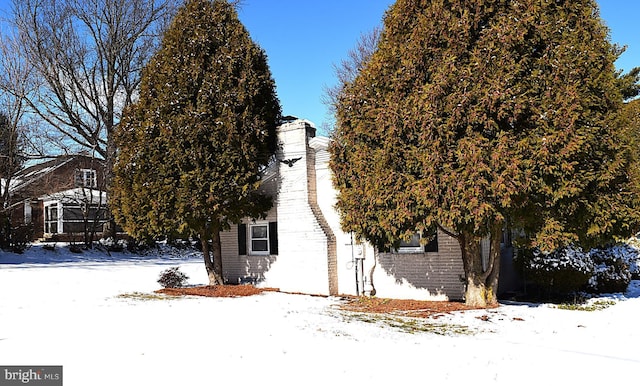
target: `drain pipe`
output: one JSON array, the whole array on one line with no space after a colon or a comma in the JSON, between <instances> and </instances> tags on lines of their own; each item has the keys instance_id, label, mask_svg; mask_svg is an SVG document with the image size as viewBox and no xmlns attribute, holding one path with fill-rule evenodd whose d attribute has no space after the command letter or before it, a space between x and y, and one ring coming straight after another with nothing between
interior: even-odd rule
<instances>
[{"instance_id":1,"label":"drain pipe","mask_svg":"<svg viewBox=\"0 0 640 386\"><path fill-rule=\"evenodd\" d=\"M355 275L356 295L356 296L360 296L359 282L358 267L355 256L354 247L353 233L350 233L351 243L352 264L354 268Z\"/></svg>"},{"instance_id":2,"label":"drain pipe","mask_svg":"<svg viewBox=\"0 0 640 386\"><path fill-rule=\"evenodd\" d=\"M373 263L373 264L369 272L369 279L371 287L370 293L370 296L375 296L377 291L376 290L374 284L373 277L374 271L377 265L377 254L374 250Z\"/></svg>"},{"instance_id":3,"label":"drain pipe","mask_svg":"<svg viewBox=\"0 0 640 386\"><path fill-rule=\"evenodd\" d=\"M364 250L361 245L357 245L357 256L355 257L356 267L357 277L356 276L357 281L357 285L360 289L357 296L364 296L366 290L365 286L366 280L364 269L364 262L365 258L364 254Z\"/></svg>"}]
</instances>

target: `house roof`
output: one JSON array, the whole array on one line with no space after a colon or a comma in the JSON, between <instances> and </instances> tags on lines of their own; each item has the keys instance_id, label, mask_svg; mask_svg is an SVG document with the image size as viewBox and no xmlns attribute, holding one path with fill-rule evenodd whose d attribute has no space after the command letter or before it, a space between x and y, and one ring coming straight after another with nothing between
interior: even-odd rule
<instances>
[{"instance_id":1,"label":"house roof","mask_svg":"<svg viewBox=\"0 0 640 386\"><path fill-rule=\"evenodd\" d=\"M262 174L261 181L261 185L263 185L273 180L278 177L278 163L277 161L273 161L269 163L269 164L264 170Z\"/></svg>"},{"instance_id":2,"label":"house roof","mask_svg":"<svg viewBox=\"0 0 640 386\"><path fill-rule=\"evenodd\" d=\"M47 161L30 166L22 170L13 176L10 188L10 192L18 192L56 171L56 170L73 161L80 158L93 159L101 164L105 161L83 154L71 154L59 156Z\"/></svg>"},{"instance_id":3,"label":"house roof","mask_svg":"<svg viewBox=\"0 0 640 386\"><path fill-rule=\"evenodd\" d=\"M328 149L331 139L327 137L321 136L310 138L309 142L309 146L316 152L316 162L326 164L328 164L330 160L330 152L329 154Z\"/></svg>"},{"instance_id":4,"label":"house roof","mask_svg":"<svg viewBox=\"0 0 640 386\"><path fill-rule=\"evenodd\" d=\"M313 148L317 151L322 150L327 150L331 140L330 138L322 136L316 136L318 137L314 137L309 140L309 146Z\"/></svg>"},{"instance_id":5,"label":"house roof","mask_svg":"<svg viewBox=\"0 0 640 386\"><path fill-rule=\"evenodd\" d=\"M44 201L60 201L64 203L85 203L98 205L101 204L105 205L107 198L107 194L106 192L94 189L82 188L74 188L71 189L41 196L37 199Z\"/></svg>"},{"instance_id":6,"label":"house roof","mask_svg":"<svg viewBox=\"0 0 640 386\"><path fill-rule=\"evenodd\" d=\"M74 156L70 155L66 155L64 156L60 156L48 161L30 166L17 173L13 178L12 186L10 187L11 191L18 191L34 183L40 179L73 160Z\"/></svg>"}]
</instances>

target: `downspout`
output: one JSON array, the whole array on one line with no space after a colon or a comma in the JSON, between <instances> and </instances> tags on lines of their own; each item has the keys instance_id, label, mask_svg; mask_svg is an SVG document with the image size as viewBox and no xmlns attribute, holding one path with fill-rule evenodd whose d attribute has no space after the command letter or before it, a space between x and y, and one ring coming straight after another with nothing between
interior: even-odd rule
<instances>
[{"instance_id":1,"label":"downspout","mask_svg":"<svg viewBox=\"0 0 640 386\"><path fill-rule=\"evenodd\" d=\"M354 245L353 234L351 231L350 235L351 247L351 252L352 258L351 263L354 269L355 275L356 296L360 296L359 284L358 265L357 267L354 250Z\"/></svg>"},{"instance_id":2,"label":"downspout","mask_svg":"<svg viewBox=\"0 0 640 386\"><path fill-rule=\"evenodd\" d=\"M369 295L371 296L375 296L377 292L375 288L373 277L374 272L377 265L377 252L374 251L373 262L373 264L369 272L369 279L371 287L371 289ZM363 254L365 253L366 249L363 248ZM363 258L364 260L364 255Z\"/></svg>"}]
</instances>

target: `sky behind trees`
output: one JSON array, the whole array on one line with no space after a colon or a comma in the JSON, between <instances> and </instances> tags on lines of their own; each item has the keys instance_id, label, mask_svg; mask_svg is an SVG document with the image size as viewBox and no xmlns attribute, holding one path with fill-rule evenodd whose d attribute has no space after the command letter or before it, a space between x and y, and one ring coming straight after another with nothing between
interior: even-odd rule
<instances>
[{"instance_id":1,"label":"sky behind trees","mask_svg":"<svg viewBox=\"0 0 640 386\"><path fill-rule=\"evenodd\" d=\"M330 120L328 110L321 100L325 86L332 86L335 82L333 65L346 57L348 50L355 46L358 36L381 24L385 10L395 1L391 0L326 0L322 1L294 0L243 0L239 15L254 40L266 51L285 115L293 115L313 121L319 129ZM604 21L611 30L611 41L629 47L616 64L625 71L640 65L640 38L636 19L640 12L640 0L598 0ZM10 0L0 0L0 18L4 20L10 11Z\"/></svg>"},{"instance_id":2,"label":"sky behind trees","mask_svg":"<svg viewBox=\"0 0 640 386\"><path fill-rule=\"evenodd\" d=\"M331 86L336 82L332 65L346 57L348 50L354 47L359 36L382 24L383 12L395 2L391 0L329 0L321 1L279 0L275 1L255 0L244 0L239 15L254 39L266 50L282 104L284 114L294 115L314 122L318 128L331 117L321 100L324 86ZM616 65L626 71L640 65L640 35L637 24L637 17L640 13L640 0L598 0L602 17L611 31L611 42L629 46Z\"/></svg>"}]
</instances>

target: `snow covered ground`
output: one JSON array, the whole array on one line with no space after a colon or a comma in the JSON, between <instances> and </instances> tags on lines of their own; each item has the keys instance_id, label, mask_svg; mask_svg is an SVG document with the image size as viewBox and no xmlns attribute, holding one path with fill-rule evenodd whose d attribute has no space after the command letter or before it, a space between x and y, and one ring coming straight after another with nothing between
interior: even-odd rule
<instances>
[{"instance_id":1,"label":"snow covered ground","mask_svg":"<svg viewBox=\"0 0 640 386\"><path fill-rule=\"evenodd\" d=\"M0 365L64 365L64 386L111 385L211 385L215 384L292 385L426 385L445 384L554 385L569 382L573 385L636 384L640 378L640 281L633 281L628 292L591 300L607 308L591 312L559 309L551 305L504 304L498 309L458 313L433 320L351 314L336 309L340 299L272 293L243 298L160 298L148 295L160 287L156 281L161 271L176 265L190 277L189 284L206 284L204 265L197 255L163 255L140 257L124 254L110 257L97 253L70 254L60 247L52 252L33 247L23 255L0 254Z\"/></svg>"}]
</instances>

